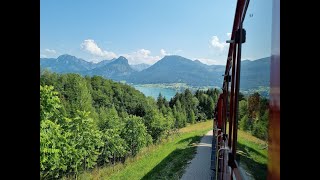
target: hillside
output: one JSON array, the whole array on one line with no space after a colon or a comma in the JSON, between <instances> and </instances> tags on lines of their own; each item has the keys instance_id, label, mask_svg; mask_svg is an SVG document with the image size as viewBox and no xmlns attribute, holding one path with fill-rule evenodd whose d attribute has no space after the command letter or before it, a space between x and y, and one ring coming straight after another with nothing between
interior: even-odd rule
<instances>
[{"instance_id":1,"label":"hillside","mask_svg":"<svg viewBox=\"0 0 320 180\"><path fill-rule=\"evenodd\" d=\"M58 59L52 58L40 58L40 65L42 68L46 68L54 72L62 73L77 72L89 70L93 68L93 64L82 59L76 58L75 56L67 55L62 55L57 58Z\"/></svg>"},{"instance_id":2,"label":"hillside","mask_svg":"<svg viewBox=\"0 0 320 180\"><path fill-rule=\"evenodd\" d=\"M169 101L160 96L157 101L152 98L147 97L139 91L128 85L110 80L99 76L87 77L72 73L61 74L44 71L40 77L40 171L41 179L52 179L65 176L77 174L97 167L110 166L115 163L123 163L130 158L134 158L140 152L145 148L151 147L160 143L168 139L168 137L175 133L177 129L185 127L189 124L200 122L212 117L215 100L219 93L217 90L199 91L197 95L193 94L188 90L180 94L176 94L175 98ZM119 59L119 61L125 63L125 59ZM181 168L180 164L177 167Z\"/></svg>"},{"instance_id":3,"label":"hillside","mask_svg":"<svg viewBox=\"0 0 320 180\"><path fill-rule=\"evenodd\" d=\"M266 57L264 58L258 59L254 61L244 60L241 64L241 75L240 88L250 89L252 88L256 88L259 86L265 86L269 87L270 79L270 57Z\"/></svg>"},{"instance_id":4,"label":"hillside","mask_svg":"<svg viewBox=\"0 0 320 180\"><path fill-rule=\"evenodd\" d=\"M130 65L132 69L136 70L137 71L141 71L150 67L151 65L143 63L139 64L133 65Z\"/></svg>"},{"instance_id":5,"label":"hillside","mask_svg":"<svg viewBox=\"0 0 320 180\"><path fill-rule=\"evenodd\" d=\"M132 73L135 72L128 63L128 61L125 57L121 56L120 57L107 64L93 69L88 71L82 72L82 74L87 75L93 76L94 75L98 75L107 78L115 80L122 80Z\"/></svg>"},{"instance_id":6,"label":"hillside","mask_svg":"<svg viewBox=\"0 0 320 180\"><path fill-rule=\"evenodd\" d=\"M137 73L133 74L128 80L128 82L136 83L140 84L161 83L180 83L178 82L186 83L190 85L196 85L200 86L211 85L220 85L222 81L221 75L223 72L219 69L215 71L210 69L211 67L196 61L195 61L179 56L172 55L174 56L166 56L162 59L147 69Z\"/></svg>"}]
</instances>

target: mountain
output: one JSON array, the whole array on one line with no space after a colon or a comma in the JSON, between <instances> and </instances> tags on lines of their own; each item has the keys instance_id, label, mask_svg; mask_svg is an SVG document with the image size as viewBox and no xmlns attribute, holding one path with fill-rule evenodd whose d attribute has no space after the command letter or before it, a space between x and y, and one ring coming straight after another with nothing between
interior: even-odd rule
<instances>
[{"instance_id":1,"label":"mountain","mask_svg":"<svg viewBox=\"0 0 320 180\"><path fill-rule=\"evenodd\" d=\"M186 83L190 85L200 86L215 85L220 85L222 81L222 77L223 71L220 70L216 71L210 71L210 66L203 64L199 61L193 61L189 59L180 56L174 55L166 56L147 69L141 71L133 74L126 80L129 82L142 84L147 83L174 83L181 82Z\"/></svg>"},{"instance_id":2,"label":"mountain","mask_svg":"<svg viewBox=\"0 0 320 180\"><path fill-rule=\"evenodd\" d=\"M103 66L98 67L90 70L88 71L82 72L83 75L91 75L89 76L98 75L103 76L103 77L112 79L117 80L123 80L132 73L135 72L128 63L128 61L125 57L121 56L119 58L115 59L108 63Z\"/></svg>"},{"instance_id":3,"label":"mountain","mask_svg":"<svg viewBox=\"0 0 320 180\"><path fill-rule=\"evenodd\" d=\"M93 67L96 68L104 66L114 61L115 60L117 59L115 58L114 58L110 60L105 60L98 62L100 63L93 64Z\"/></svg>"},{"instance_id":4,"label":"mountain","mask_svg":"<svg viewBox=\"0 0 320 180\"><path fill-rule=\"evenodd\" d=\"M98 63L89 62L71 55L65 54L64 54L55 59L56 58L40 58L40 64L41 68L46 68L54 72L63 73L71 73L69 72L75 73L79 73L96 68L98 68L106 65L114 61L116 59L106 60L101 61Z\"/></svg>"},{"instance_id":5,"label":"mountain","mask_svg":"<svg viewBox=\"0 0 320 180\"><path fill-rule=\"evenodd\" d=\"M150 67L147 64L129 65L128 61L125 57L121 56L119 58L110 60L105 60L95 64L75 57L70 55L62 55L57 58L40 58L40 64L41 68L47 68L54 72L63 73L79 73L82 75L98 75L115 80L125 80L130 83L140 84L171 83L186 83L192 86L215 86L222 87L223 76L225 69L225 65L207 65L202 63L198 60L192 60L176 55L166 56ZM241 62L241 72L240 89L254 89L260 86L269 86L270 78L270 57L267 57L259 59L253 61L245 60Z\"/></svg>"},{"instance_id":6,"label":"mountain","mask_svg":"<svg viewBox=\"0 0 320 180\"><path fill-rule=\"evenodd\" d=\"M207 65L202 63L198 60L193 61L189 59L179 56L172 55L174 56L166 56L150 67L140 72L135 73L126 81L139 84L158 83L174 83L181 82L186 83L190 85L197 86L215 86L222 87L223 75L225 71L225 65ZM270 78L270 57L266 57L253 61L245 60L241 62L241 74L240 89L250 89L257 88L260 86L269 86Z\"/></svg>"},{"instance_id":7,"label":"mountain","mask_svg":"<svg viewBox=\"0 0 320 180\"><path fill-rule=\"evenodd\" d=\"M240 88L249 89L257 88L259 86L270 86L270 57L266 57L264 58L258 59L253 61L245 60L241 62L241 66L240 77L241 77L240 84Z\"/></svg>"},{"instance_id":8,"label":"mountain","mask_svg":"<svg viewBox=\"0 0 320 180\"><path fill-rule=\"evenodd\" d=\"M51 70L51 71L60 73L79 72L89 70L93 68L95 68L94 67L93 63L88 62L82 59L77 58L74 56L69 55L65 54L58 57L57 59L53 58L40 58L40 64L41 68L45 68Z\"/></svg>"},{"instance_id":9,"label":"mountain","mask_svg":"<svg viewBox=\"0 0 320 180\"><path fill-rule=\"evenodd\" d=\"M134 71L139 71L139 72L150 67L152 65L149 65L144 63L140 63L142 64L130 65L132 69L136 70Z\"/></svg>"},{"instance_id":10,"label":"mountain","mask_svg":"<svg viewBox=\"0 0 320 180\"><path fill-rule=\"evenodd\" d=\"M40 67L44 69L48 69L54 72L61 73L78 73L82 75L99 75L104 77L113 79L118 80L118 79L123 80L124 77L130 74L135 71L130 67L127 59L121 56L117 59L105 60L98 62L100 63L95 63L89 62L71 55L65 54L56 58L40 58Z\"/></svg>"}]
</instances>

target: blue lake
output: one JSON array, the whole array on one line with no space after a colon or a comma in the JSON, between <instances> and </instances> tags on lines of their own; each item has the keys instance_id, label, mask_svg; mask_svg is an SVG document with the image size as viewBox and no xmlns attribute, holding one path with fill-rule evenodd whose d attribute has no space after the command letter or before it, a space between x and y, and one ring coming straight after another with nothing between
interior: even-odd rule
<instances>
[{"instance_id":1,"label":"blue lake","mask_svg":"<svg viewBox=\"0 0 320 180\"><path fill-rule=\"evenodd\" d=\"M156 100L159 95L160 92L167 100L169 100L175 95L177 91L174 89L169 88L153 87L147 87L139 85L133 85L134 88L142 92L144 95L154 97Z\"/></svg>"}]
</instances>

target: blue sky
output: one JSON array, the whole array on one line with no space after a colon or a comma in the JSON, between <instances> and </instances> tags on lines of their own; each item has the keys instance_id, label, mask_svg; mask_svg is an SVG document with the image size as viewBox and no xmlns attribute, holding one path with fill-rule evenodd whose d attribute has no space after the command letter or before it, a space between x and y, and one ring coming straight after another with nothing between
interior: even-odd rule
<instances>
[{"instance_id":1,"label":"blue sky","mask_svg":"<svg viewBox=\"0 0 320 180\"><path fill-rule=\"evenodd\" d=\"M198 59L205 64L226 64L228 46L225 42L232 28L236 4L236 0L202 0L198 1L190 0L81 0L74 1L67 0L40 0L40 57L57 57L63 54L69 54L89 61L98 62L102 60L124 56L128 59L130 64L136 64L143 63L152 64L159 60L166 55L180 55L193 60ZM243 59L253 59L269 56L271 47L271 14L272 6L271 1L259 0L250 2L248 14L253 14L252 18L248 16L243 26L247 31L247 41L243 47Z\"/></svg>"}]
</instances>

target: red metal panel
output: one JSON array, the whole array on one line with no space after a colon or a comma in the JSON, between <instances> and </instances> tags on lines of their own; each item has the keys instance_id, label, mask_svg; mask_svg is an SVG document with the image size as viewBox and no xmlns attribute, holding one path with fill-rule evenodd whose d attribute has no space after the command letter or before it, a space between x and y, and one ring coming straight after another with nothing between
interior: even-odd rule
<instances>
[{"instance_id":1,"label":"red metal panel","mask_svg":"<svg viewBox=\"0 0 320 180\"><path fill-rule=\"evenodd\" d=\"M268 151L269 155L268 170L268 180L276 180L280 179L280 0L274 0L273 3L272 38L272 52L270 68L271 68L270 75L270 87L269 120L269 140Z\"/></svg>"},{"instance_id":2,"label":"red metal panel","mask_svg":"<svg viewBox=\"0 0 320 180\"><path fill-rule=\"evenodd\" d=\"M229 126L229 136L228 145L231 149L232 141L232 135L233 131L232 129L234 122L233 124L234 119L233 112L235 112L234 107L234 100L235 80L234 82L235 76L235 72L236 56L236 52L233 52L232 65L232 72L231 83L230 104L230 109Z\"/></svg>"},{"instance_id":3,"label":"red metal panel","mask_svg":"<svg viewBox=\"0 0 320 180\"><path fill-rule=\"evenodd\" d=\"M222 111L223 113L223 94L220 94L218 100L218 113L217 124L217 128L222 129L223 120L223 116Z\"/></svg>"}]
</instances>

